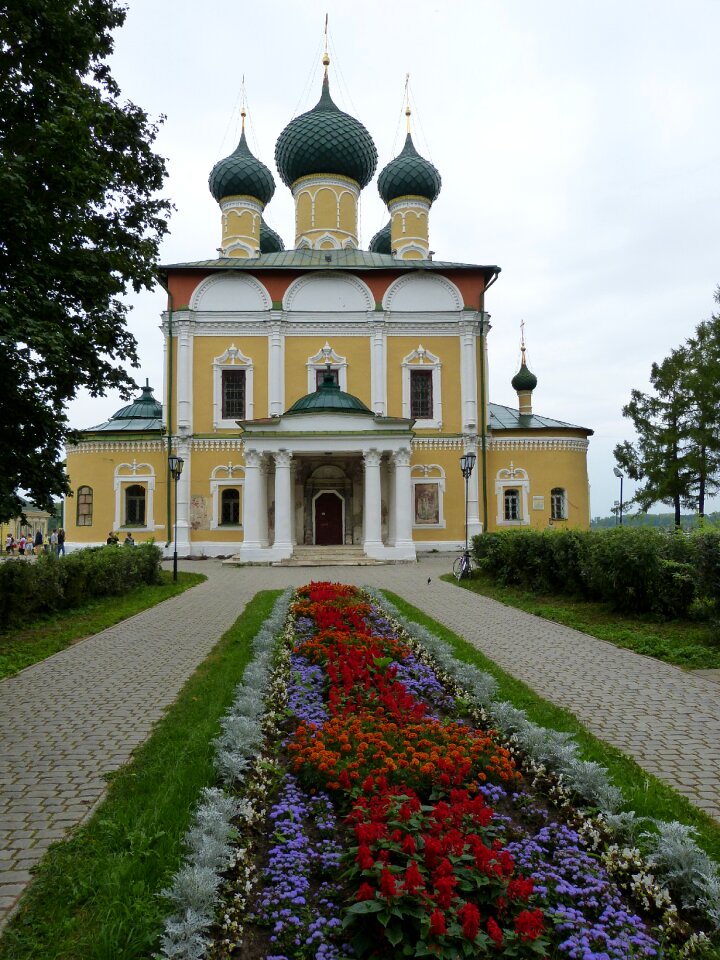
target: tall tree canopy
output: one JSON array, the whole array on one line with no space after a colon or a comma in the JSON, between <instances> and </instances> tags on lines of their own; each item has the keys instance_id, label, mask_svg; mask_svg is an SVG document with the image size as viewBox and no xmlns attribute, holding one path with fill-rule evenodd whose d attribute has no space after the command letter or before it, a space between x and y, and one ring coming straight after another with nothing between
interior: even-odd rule
<instances>
[{"instance_id":1,"label":"tall tree canopy","mask_svg":"<svg viewBox=\"0 0 720 960\"><path fill-rule=\"evenodd\" d=\"M633 389L630 402L623 409L623 415L631 419L637 435L636 443L625 442L616 446L614 453L618 465L632 479L642 482L632 499L643 511L657 503L672 505L676 525L680 525L681 505L704 515L706 497L720 489L720 315L715 315L699 324L694 335L659 364L652 364L650 382L655 392L648 394ZM715 300L720 304L720 286L715 293Z\"/></svg>"},{"instance_id":2,"label":"tall tree canopy","mask_svg":"<svg viewBox=\"0 0 720 960\"><path fill-rule=\"evenodd\" d=\"M120 91L106 62L113 48L112 32L124 24L125 10L114 0L8 0L0 6L0 362L4 371L0 402L0 520L20 513L18 490L25 490L40 507L51 508L52 498L68 491L62 462L64 441L70 436L65 406L83 386L95 397L116 388L126 397L135 386L127 368L138 366L136 343L126 326L128 307L119 298L128 289L151 288L170 203L158 196L166 175L165 162L152 151L158 128L140 107L120 100Z\"/></svg>"}]
</instances>

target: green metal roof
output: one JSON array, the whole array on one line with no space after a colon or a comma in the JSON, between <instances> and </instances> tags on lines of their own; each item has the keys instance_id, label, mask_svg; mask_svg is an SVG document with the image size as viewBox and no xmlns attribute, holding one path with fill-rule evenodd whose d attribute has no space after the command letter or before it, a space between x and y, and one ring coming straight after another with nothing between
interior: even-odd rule
<instances>
[{"instance_id":1,"label":"green metal roof","mask_svg":"<svg viewBox=\"0 0 720 960\"><path fill-rule=\"evenodd\" d=\"M528 415L522 414L517 409L494 403L488 403L490 419L489 423L491 431L514 430L569 429L583 432L591 436L595 432L588 428L561 421L532 414Z\"/></svg>"},{"instance_id":2,"label":"green metal roof","mask_svg":"<svg viewBox=\"0 0 720 960\"><path fill-rule=\"evenodd\" d=\"M411 134L408 132L403 150L396 158L389 162L381 172L378 179L378 191L386 204L397 198L410 195L424 197L432 203L438 196L441 188L441 177L434 165L419 155L413 144Z\"/></svg>"},{"instance_id":3,"label":"green metal roof","mask_svg":"<svg viewBox=\"0 0 720 960\"><path fill-rule=\"evenodd\" d=\"M108 421L82 431L83 433L128 432L162 431L162 404L155 399L147 380L145 385L142 389L142 394L130 404L119 409Z\"/></svg>"},{"instance_id":4,"label":"green metal roof","mask_svg":"<svg viewBox=\"0 0 720 960\"><path fill-rule=\"evenodd\" d=\"M371 136L361 122L340 110L330 96L327 74L323 82L321 98L313 109L293 119L281 133L276 143L275 154L277 168L284 183L289 186L302 177L315 174L334 174L348 177L364 187L371 181L377 164L377 151Z\"/></svg>"},{"instance_id":5,"label":"green metal roof","mask_svg":"<svg viewBox=\"0 0 720 960\"><path fill-rule=\"evenodd\" d=\"M286 411L285 416L301 413L317 413L322 412L345 413L362 413L374 416L371 410L358 398L341 390L338 384L330 378L324 378L317 390L300 398Z\"/></svg>"},{"instance_id":6,"label":"green metal roof","mask_svg":"<svg viewBox=\"0 0 720 960\"><path fill-rule=\"evenodd\" d=\"M483 271L488 279L501 271L498 266L460 263L432 260L398 260L389 254L353 249L318 251L304 248L265 254L255 258L230 257L163 265L158 269L161 275L170 270L231 270L247 271L270 270L331 270L344 269L361 271L386 270L397 272L409 272L463 270Z\"/></svg>"},{"instance_id":7,"label":"green metal roof","mask_svg":"<svg viewBox=\"0 0 720 960\"><path fill-rule=\"evenodd\" d=\"M249 149L243 129L239 143L234 152L216 163L209 176L208 184L213 197L219 202L225 197L243 195L256 198L264 204L268 203L275 191L274 179L268 167L255 157Z\"/></svg>"}]
</instances>

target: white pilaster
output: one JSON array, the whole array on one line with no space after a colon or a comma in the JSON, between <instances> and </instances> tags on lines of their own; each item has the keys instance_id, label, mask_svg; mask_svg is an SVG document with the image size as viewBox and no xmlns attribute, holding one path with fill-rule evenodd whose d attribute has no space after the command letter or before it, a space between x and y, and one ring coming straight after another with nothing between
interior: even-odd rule
<instances>
[{"instance_id":1,"label":"white pilaster","mask_svg":"<svg viewBox=\"0 0 720 960\"><path fill-rule=\"evenodd\" d=\"M270 327L268 338L268 348L269 352L268 363L268 415L273 416L280 416L284 411L284 337L280 323L274 322Z\"/></svg>"},{"instance_id":2,"label":"white pilaster","mask_svg":"<svg viewBox=\"0 0 720 960\"><path fill-rule=\"evenodd\" d=\"M387 412L387 369L386 346L386 336L384 324L376 321L372 321L371 346L371 408L376 415L385 416Z\"/></svg>"},{"instance_id":3,"label":"white pilaster","mask_svg":"<svg viewBox=\"0 0 720 960\"><path fill-rule=\"evenodd\" d=\"M191 530L190 503L191 477L191 457L189 440L178 440L176 446L176 454L184 460L183 471L178 481L177 496L177 551L179 556L188 556L192 554L190 534Z\"/></svg>"},{"instance_id":4,"label":"white pilaster","mask_svg":"<svg viewBox=\"0 0 720 960\"><path fill-rule=\"evenodd\" d=\"M292 534L292 495L291 472L292 454L284 449L274 454L275 466L275 537L273 549L275 559L290 557L293 551Z\"/></svg>"},{"instance_id":5,"label":"white pilaster","mask_svg":"<svg viewBox=\"0 0 720 960\"><path fill-rule=\"evenodd\" d=\"M393 461L395 469L394 500L392 506L392 511L395 516L395 540L394 545L396 554L408 559L415 556L415 550L412 538L412 509L411 498L412 486L410 476L411 450L407 448L401 448L393 454Z\"/></svg>"},{"instance_id":6,"label":"white pilaster","mask_svg":"<svg viewBox=\"0 0 720 960\"><path fill-rule=\"evenodd\" d=\"M474 453L477 457L473 472L468 481L468 499L467 506L468 528L468 539L483 532L479 509L479 490L482 467L482 461L478 450L477 437L465 438L464 453Z\"/></svg>"},{"instance_id":7,"label":"white pilaster","mask_svg":"<svg viewBox=\"0 0 720 960\"><path fill-rule=\"evenodd\" d=\"M177 343L177 433L187 435L192 432L192 337L190 325L186 322L178 323Z\"/></svg>"},{"instance_id":8,"label":"white pilaster","mask_svg":"<svg viewBox=\"0 0 720 960\"><path fill-rule=\"evenodd\" d=\"M475 432L478 427L477 367L476 360L476 346L475 323L461 322L460 327L461 361L460 367L461 381L462 427L463 431Z\"/></svg>"},{"instance_id":9,"label":"white pilaster","mask_svg":"<svg viewBox=\"0 0 720 960\"><path fill-rule=\"evenodd\" d=\"M364 534L363 547L367 556L377 559L384 557L384 549L381 536L381 494L380 471L381 453L375 449L365 451L364 458Z\"/></svg>"}]
</instances>

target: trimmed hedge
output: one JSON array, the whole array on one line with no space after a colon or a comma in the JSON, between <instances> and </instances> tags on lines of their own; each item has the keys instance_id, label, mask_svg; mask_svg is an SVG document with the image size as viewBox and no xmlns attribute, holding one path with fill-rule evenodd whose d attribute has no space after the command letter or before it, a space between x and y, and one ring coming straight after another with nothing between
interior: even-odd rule
<instances>
[{"instance_id":1,"label":"trimmed hedge","mask_svg":"<svg viewBox=\"0 0 720 960\"><path fill-rule=\"evenodd\" d=\"M720 603L720 533L714 531L670 532L649 528L618 527L610 530L592 531L550 531L516 530L498 533L486 533L473 538L472 549L475 562L502 584L514 584L536 592L565 593L608 603L618 611L658 613L669 618L684 617L695 600L716 609Z\"/></svg>"},{"instance_id":2,"label":"trimmed hedge","mask_svg":"<svg viewBox=\"0 0 720 960\"><path fill-rule=\"evenodd\" d=\"M107 546L80 550L62 557L42 554L33 564L21 558L12 559L0 564L0 630L40 615L45 615L78 606L90 599L125 594L140 586L161 583L161 550L152 544L141 544L134 547Z\"/></svg>"}]
</instances>

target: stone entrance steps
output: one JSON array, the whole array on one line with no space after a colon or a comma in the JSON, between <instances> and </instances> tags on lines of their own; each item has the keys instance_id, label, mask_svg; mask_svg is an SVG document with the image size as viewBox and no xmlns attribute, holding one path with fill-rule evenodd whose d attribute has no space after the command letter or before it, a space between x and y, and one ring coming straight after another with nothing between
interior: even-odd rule
<instances>
[{"instance_id":1,"label":"stone entrance steps","mask_svg":"<svg viewBox=\"0 0 720 960\"><path fill-rule=\"evenodd\" d=\"M375 565L381 565L384 561L372 559L366 556L361 546L353 545L321 546L307 545L296 545L292 557L286 560L275 562L271 566L288 567L338 565L354 566Z\"/></svg>"}]
</instances>

